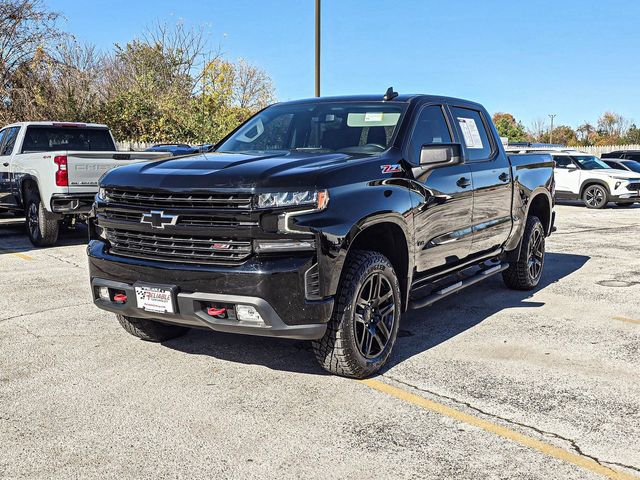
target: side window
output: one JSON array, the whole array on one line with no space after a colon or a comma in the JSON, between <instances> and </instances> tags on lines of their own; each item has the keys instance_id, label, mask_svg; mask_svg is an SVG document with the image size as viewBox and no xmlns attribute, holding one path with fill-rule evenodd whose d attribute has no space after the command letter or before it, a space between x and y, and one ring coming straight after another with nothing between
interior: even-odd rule
<instances>
[{"instance_id":1,"label":"side window","mask_svg":"<svg viewBox=\"0 0 640 480\"><path fill-rule=\"evenodd\" d=\"M3 149L3 146L6 134L7 134L9 129L5 128L6 129L0 130L0 150Z\"/></svg>"},{"instance_id":2,"label":"side window","mask_svg":"<svg viewBox=\"0 0 640 480\"><path fill-rule=\"evenodd\" d=\"M470 162L486 160L490 158L493 148L483 120L481 112L470 109L458 107L452 107L451 110L459 128L463 143L466 146L467 158Z\"/></svg>"},{"instance_id":3,"label":"side window","mask_svg":"<svg viewBox=\"0 0 640 480\"><path fill-rule=\"evenodd\" d=\"M554 160L556 164L556 168L560 168L567 169L568 167L572 162L569 156L553 156L553 160Z\"/></svg>"},{"instance_id":4,"label":"side window","mask_svg":"<svg viewBox=\"0 0 640 480\"><path fill-rule=\"evenodd\" d=\"M410 139L409 148L409 161L417 166L420 162L420 151L422 146L427 144L452 143L451 135L443 113L442 107L434 105L425 107L421 110L415 123L413 132Z\"/></svg>"},{"instance_id":5,"label":"side window","mask_svg":"<svg viewBox=\"0 0 640 480\"><path fill-rule=\"evenodd\" d=\"M1 139L0 142L1 147L0 156L5 156L10 155L13 151L19 130L19 127L13 127L8 129L7 130L4 140L4 144Z\"/></svg>"},{"instance_id":6,"label":"side window","mask_svg":"<svg viewBox=\"0 0 640 480\"><path fill-rule=\"evenodd\" d=\"M625 158L628 159L640 162L640 153L632 153L631 154L627 154L626 153Z\"/></svg>"}]
</instances>

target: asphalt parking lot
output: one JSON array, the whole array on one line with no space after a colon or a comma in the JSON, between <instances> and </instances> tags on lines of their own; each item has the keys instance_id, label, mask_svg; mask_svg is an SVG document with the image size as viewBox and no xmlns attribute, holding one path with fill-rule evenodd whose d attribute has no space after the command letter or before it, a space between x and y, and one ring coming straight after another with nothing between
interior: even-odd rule
<instances>
[{"instance_id":1,"label":"asphalt parking lot","mask_svg":"<svg viewBox=\"0 0 640 480\"><path fill-rule=\"evenodd\" d=\"M532 293L506 290L497 276L431 307L405 314L390 367L370 381L360 382L323 374L306 343L196 331L164 344L145 343L127 334L110 314L95 308L90 300L83 231L63 234L60 247L34 250L22 232L22 221L0 216L0 478L482 478L571 479L640 477L640 207L592 211L576 205L557 206L557 231L548 241L545 271L540 287Z\"/></svg>"}]
</instances>

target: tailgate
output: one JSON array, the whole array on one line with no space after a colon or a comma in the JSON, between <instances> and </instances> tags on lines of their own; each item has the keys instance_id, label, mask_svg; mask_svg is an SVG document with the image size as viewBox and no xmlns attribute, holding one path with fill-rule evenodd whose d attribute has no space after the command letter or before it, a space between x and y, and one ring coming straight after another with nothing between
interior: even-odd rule
<instances>
[{"instance_id":1,"label":"tailgate","mask_svg":"<svg viewBox=\"0 0 640 480\"><path fill-rule=\"evenodd\" d=\"M67 154L67 164L69 183L69 193L97 192L98 181L103 174L109 170L116 167L133 163L152 160L160 158L167 155L161 152L101 152L69 151Z\"/></svg>"}]
</instances>

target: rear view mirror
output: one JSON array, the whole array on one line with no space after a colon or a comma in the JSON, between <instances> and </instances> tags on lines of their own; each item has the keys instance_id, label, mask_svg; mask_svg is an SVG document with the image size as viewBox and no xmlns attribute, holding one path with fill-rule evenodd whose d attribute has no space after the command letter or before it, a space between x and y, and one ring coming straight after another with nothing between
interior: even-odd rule
<instances>
[{"instance_id":1,"label":"rear view mirror","mask_svg":"<svg viewBox=\"0 0 640 480\"><path fill-rule=\"evenodd\" d=\"M421 146L420 161L420 165L433 167L440 166L462 164L463 162L461 143L452 143L450 144L430 144Z\"/></svg>"}]
</instances>

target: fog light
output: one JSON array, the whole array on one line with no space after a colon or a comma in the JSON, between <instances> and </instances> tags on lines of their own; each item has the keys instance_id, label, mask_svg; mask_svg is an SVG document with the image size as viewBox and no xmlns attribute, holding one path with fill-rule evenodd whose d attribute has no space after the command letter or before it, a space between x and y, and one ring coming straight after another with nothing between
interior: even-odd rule
<instances>
[{"instance_id":1,"label":"fog light","mask_svg":"<svg viewBox=\"0 0 640 480\"><path fill-rule=\"evenodd\" d=\"M106 301L110 301L110 297L109 290L107 287L98 287L98 294L100 299Z\"/></svg>"},{"instance_id":2,"label":"fog light","mask_svg":"<svg viewBox=\"0 0 640 480\"><path fill-rule=\"evenodd\" d=\"M284 251L311 251L315 250L315 240L285 240L279 239L277 240L256 240L255 247L257 253L264 253Z\"/></svg>"},{"instance_id":3,"label":"fog light","mask_svg":"<svg viewBox=\"0 0 640 480\"><path fill-rule=\"evenodd\" d=\"M236 305L236 315L238 320L259 323L263 323L262 318L258 312L253 306L245 305Z\"/></svg>"}]
</instances>

